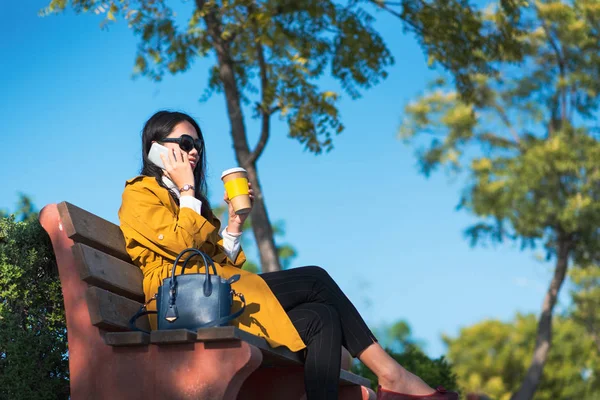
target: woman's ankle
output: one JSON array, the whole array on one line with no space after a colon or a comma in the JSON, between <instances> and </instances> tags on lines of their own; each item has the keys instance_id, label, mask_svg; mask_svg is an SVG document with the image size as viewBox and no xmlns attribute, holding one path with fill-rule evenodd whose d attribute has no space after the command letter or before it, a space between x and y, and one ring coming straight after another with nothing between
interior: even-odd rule
<instances>
[{"instance_id":1,"label":"woman's ankle","mask_svg":"<svg viewBox=\"0 0 600 400\"><path fill-rule=\"evenodd\" d=\"M408 373L405 369L400 366L392 368L382 371L378 377L378 383L382 388L387 389L397 387L403 384L403 382L406 382Z\"/></svg>"},{"instance_id":2,"label":"woman's ankle","mask_svg":"<svg viewBox=\"0 0 600 400\"><path fill-rule=\"evenodd\" d=\"M434 389L432 388L420 378L401 367L396 372L388 371L380 375L379 380L379 384L383 389L394 392L415 395L426 395L434 392Z\"/></svg>"},{"instance_id":3,"label":"woman's ankle","mask_svg":"<svg viewBox=\"0 0 600 400\"><path fill-rule=\"evenodd\" d=\"M375 342L364 350L359 356L360 360L377 375L380 386L384 389L395 392L410 394L428 394L434 392L429 386L418 377L406 370L383 349L379 344Z\"/></svg>"}]
</instances>

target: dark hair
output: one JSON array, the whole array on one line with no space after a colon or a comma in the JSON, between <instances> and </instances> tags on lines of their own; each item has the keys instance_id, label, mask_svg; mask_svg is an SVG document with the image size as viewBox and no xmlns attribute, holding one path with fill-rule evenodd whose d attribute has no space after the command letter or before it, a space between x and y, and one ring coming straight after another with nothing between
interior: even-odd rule
<instances>
[{"instance_id":1,"label":"dark hair","mask_svg":"<svg viewBox=\"0 0 600 400\"><path fill-rule=\"evenodd\" d=\"M206 196L207 190L207 186L205 177L206 169L206 161L203 136L200 127L193 118L186 114L180 112L162 111L157 111L145 124L142 133L142 158L143 162L141 171L141 175L154 177L160 186L168 190L174 201L179 204L177 194L170 190L163 181L163 170L148 159L148 155L153 141L159 142L166 138L174 129L178 124L187 121L194 127L202 144L202 150L199 155L199 160L194 171L194 175L195 197L202 201L202 215L210 221L212 217L212 212Z\"/></svg>"}]
</instances>

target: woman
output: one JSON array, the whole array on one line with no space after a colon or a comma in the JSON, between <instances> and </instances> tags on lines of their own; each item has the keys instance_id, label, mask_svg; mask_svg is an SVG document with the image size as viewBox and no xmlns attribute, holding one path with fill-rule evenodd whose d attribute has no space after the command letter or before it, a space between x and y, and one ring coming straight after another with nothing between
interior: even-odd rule
<instances>
[{"instance_id":1,"label":"woman","mask_svg":"<svg viewBox=\"0 0 600 400\"><path fill-rule=\"evenodd\" d=\"M444 390L434 390L417 377L404 369L383 350L355 308L326 271L318 267L304 267L270 273L254 274L240 269L246 258L239 244L243 224L247 216L236 215L225 192L224 199L229 206L228 225L220 232L220 222L212 213L206 197L205 165L206 156L202 134L198 125L190 116L176 112L159 111L145 123L142 136L143 164L141 175L128 181L125 186L119 216L127 250L133 261L144 273L144 291L146 299L150 299L167 276L177 255L186 248L196 247L213 258L219 275L226 278L241 273L241 279L233 285L235 290L244 294L248 305L245 313L233 323L241 329L265 338L272 347L285 346L295 352L305 350L305 385L308 400L337 399L342 344L376 374L379 380L378 399L396 400L407 399L458 399L458 395ZM161 155L165 169L160 168L147 158L152 142L158 142L171 150L167 156ZM199 273L199 265L186 269L185 273ZM152 327L156 328L156 320L151 320Z\"/></svg>"}]
</instances>

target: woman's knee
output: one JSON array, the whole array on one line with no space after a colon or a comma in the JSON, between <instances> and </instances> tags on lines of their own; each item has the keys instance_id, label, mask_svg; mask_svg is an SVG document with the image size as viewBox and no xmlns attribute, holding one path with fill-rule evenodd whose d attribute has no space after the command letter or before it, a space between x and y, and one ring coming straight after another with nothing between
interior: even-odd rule
<instances>
[{"instance_id":1,"label":"woman's knee","mask_svg":"<svg viewBox=\"0 0 600 400\"><path fill-rule=\"evenodd\" d=\"M344 347L342 345L341 352L341 369L347 370L348 371L351 369L352 365L353 358L349 351Z\"/></svg>"},{"instance_id":2,"label":"woman's knee","mask_svg":"<svg viewBox=\"0 0 600 400\"><path fill-rule=\"evenodd\" d=\"M332 279L328 272L323 268L319 266L306 266L304 267L300 267L304 270L303 271L321 280L330 280Z\"/></svg>"}]
</instances>

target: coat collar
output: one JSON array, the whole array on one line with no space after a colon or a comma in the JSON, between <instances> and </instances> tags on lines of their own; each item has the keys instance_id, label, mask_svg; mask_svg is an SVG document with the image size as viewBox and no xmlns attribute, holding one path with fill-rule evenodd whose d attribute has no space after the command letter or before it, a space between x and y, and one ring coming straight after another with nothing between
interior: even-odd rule
<instances>
[{"instance_id":1,"label":"coat collar","mask_svg":"<svg viewBox=\"0 0 600 400\"><path fill-rule=\"evenodd\" d=\"M126 186L135 184L136 185L140 185L144 187L148 190L152 192L160 199L163 204L167 205L174 211L178 209L179 207L170 194L168 190L158 184L156 178L150 176L140 175L126 181ZM174 191L179 199L179 192L176 188L174 183L169 180L171 186L173 184ZM165 184L170 187L166 181Z\"/></svg>"},{"instance_id":2,"label":"coat collar","mask_svg":"<svg viewBox=\"0 0 600 400\"><path fill-rule=\"evenodd\" d=\"M170 189L172 190L179 200L180 196L180 192L176 185L172 180L165 176L163 176L162 179L163 183Z\"/></svg>"}]
</instances>

